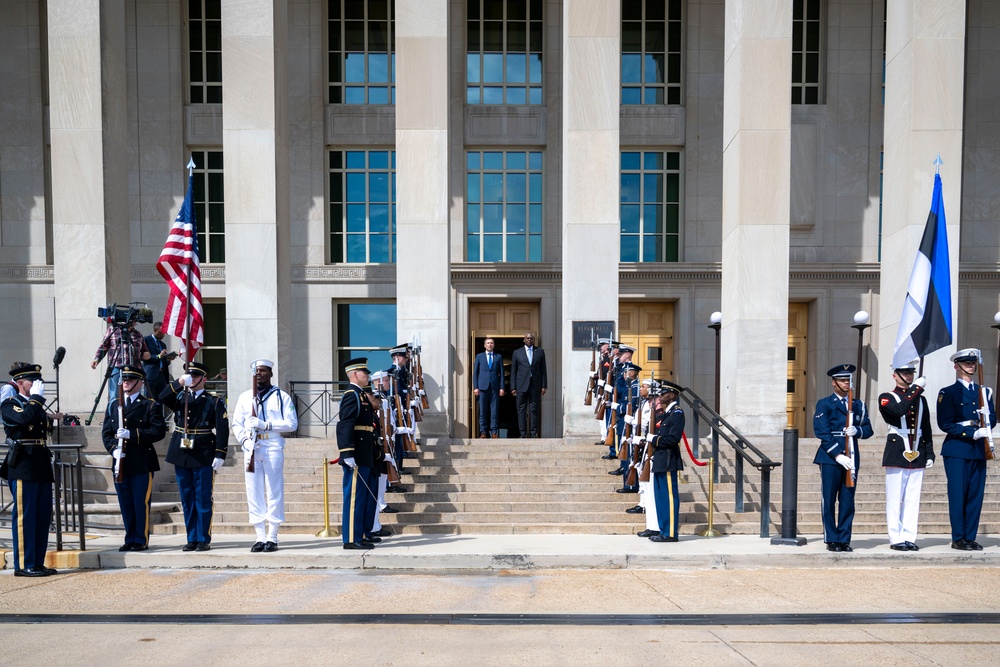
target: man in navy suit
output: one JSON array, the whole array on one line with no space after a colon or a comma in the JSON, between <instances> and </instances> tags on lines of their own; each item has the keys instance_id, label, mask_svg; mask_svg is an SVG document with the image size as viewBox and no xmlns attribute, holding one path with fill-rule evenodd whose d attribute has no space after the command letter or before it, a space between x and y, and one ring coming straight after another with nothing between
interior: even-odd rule
<instances>
[{"instance_id":1,"label":"man in navy suit","mask_svg":"<svg viewBox=\"0 0 1000 667\"><path fill-rule=\"evenodd\" d=\"M972 380L982 357L977 349L963 349L952 355L957 381L953 384L940 390L938 398L937 416L938 426L946 435L941 451L946 475L953 549L970 551L984 549L976 540L986 481L986 449L992 445L991 429L998 423L990 389L985 387L984 406L980 412L979 403L982 387ZM980 414L987 417L988 427L980 426Z\"/></svg>"},{"instance_id":2,"label":"man in navy suit","mask_svg":"<svg viewBox=\"0 0 1000 667\"><path fill-rule=\"evenodd\" d=\"M504 396L504 378L502 356L494 352L495 342L493 338L487 338L484 343L485 352L478 353L475 358L473 373L474 385L473 394L478 397L479 405L479 432L481 438L491 437L498 438L498 417L499 397Z\"/></svg>"},{"instance_id":3,"label":"man in navy suit","mask_svg":"<svg viewBox=\"0 0 1000 667\"><path fill-rule=\"evenodd\" d=\"M512 354L511 377L511 391L516 400L519 430L522 437L539 438L540 401L547 388L547 377L546 364L543 350L534 346L535 336L529 332L524 335L524 346L516 349Z\"/></svg>"},{"instance_id":4,"label":"man in navy suit","mask_svg":"<svg viewBox=\"0 0 1000 667\"><path fill-rule=\"evenodd\" d=\"M162 327L162 322L155 322L153 333L144 337L147 348L150 354L150 358L143 361L143 369L145 377L145 387L147 397L156 399L166 386L169 381L169 363L176 355L169 352L163 341L165 334Z\"/></svg>"},{"instance_id":5,"label":"man in navy suit","mask_svg":"<svg viewBox=\"0 0 1000 667\"><path fill-rule=\"evenodd\" d=\"M855 507L855 487L847 485L848 475L856 481L860 458L858 440L872 437L873 431L865 405L858 398L851 401L852 423L847 423L847 397L856 367L851 364L841 364L830 369L827 374L832 378L833 394L817 401L814 419L814 434L821 441L813 463L820 466L822 489L822 503L821 508L824 527L824 540L830 552L849 552L854 551L850 545ZM850 449L845 447L845 438L851 439L854 443Z\"/></svg>"}]
</instances>

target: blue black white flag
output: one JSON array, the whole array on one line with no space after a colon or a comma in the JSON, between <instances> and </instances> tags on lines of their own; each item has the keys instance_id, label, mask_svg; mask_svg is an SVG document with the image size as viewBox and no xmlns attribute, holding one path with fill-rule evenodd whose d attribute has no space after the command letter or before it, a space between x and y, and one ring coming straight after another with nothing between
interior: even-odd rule
<instances>
[{"instance_id":1,"label":"blue black white flag","mask_svg":"<svg viewBox=\"0 0 1000 667\"><path fill-rule=\"evenodd\" d=\"M936 173L930 211L909 282L893 354L893 365L897 367L942 348L952 344L952 310L950 269L945 212L940 175Z\"/></svg>"}]
</instances>

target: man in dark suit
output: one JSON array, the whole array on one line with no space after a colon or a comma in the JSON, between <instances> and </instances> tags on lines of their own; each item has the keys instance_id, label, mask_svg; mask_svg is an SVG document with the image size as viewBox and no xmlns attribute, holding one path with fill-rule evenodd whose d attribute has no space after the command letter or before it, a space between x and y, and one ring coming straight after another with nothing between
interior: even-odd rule
<instances>
[{"instance_id":1,"label":"man in dark suit","mask_svg":"<svg viewBox=\"0 0 1000 667\"><path fill-rule=\"evenodd\" d=\"M149 359L143 361L143 370L145 377L146 396L155 400L167 385L170 379L169 374L169 363L177 355L168 351L163 341L165 334L162 327L162 322L155 322L153 333L144 337L145 343L150 355Z\"/></svg>"},{"instance_id":2,"label":"man in dark suit","mask_svg":"<svg viewBox=\"0 0 1000 667\"><path fill-rule=\"evenodd\" d=\"M531 332L524 335L524 346L515 350L512 354L511 377L511 391L516 400L519 429L522 437L539 438L540 401L547 389L547 377L546 364L543 350L534 346L535 338Z\"/></svg>"},{"instance_id":3,"label":"man in dark suit","mask_svg":"<svg viewBox=\"0 0 1000 667\"><path fill-rule=\"evenodd\" d=\"M473 394L478 397L479 405L479 430L481 438L491 437L498 438L498 415L499 397L504 395L504 378L502 356L494 352L495 342L493 338L487 338L484 343L485 352L478 353L474 362L473 376L474 382Z\"/></svg>"}]
</instances>

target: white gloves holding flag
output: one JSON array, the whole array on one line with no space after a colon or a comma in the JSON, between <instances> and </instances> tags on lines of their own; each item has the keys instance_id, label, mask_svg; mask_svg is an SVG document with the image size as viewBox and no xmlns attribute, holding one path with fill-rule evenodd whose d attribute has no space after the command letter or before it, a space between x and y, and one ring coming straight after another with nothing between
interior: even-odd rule
<instances>
[{"instance_id":1,"label":"white gloves holding flag","mask_svg":"<svg viewBox=\"0 0 1000 667\"><path fill-rule=\"evenodd\" d=\"M129 429L123 428L118 428L115 435L115 439L126 440L130 440L131 436Z\"/></svg>"},{"instance_id":2,"label":"white gloves holding flag","mask_svg":"<svg viewBox=\"0 0 1000 667\"><path fill-rule=\"evenodd\" d=\"M181 386L188 387L193 386L193 379L192 375L188 374L184 374L178 378L178 382Z\"/></svg>"},{"instance_id":3,"label":"white gloves holding flag","mask_svg":"<svg viewBox=\"0 0 1000 667\"><path fill-rule=\"evenodd\" d=\"M913 386L917 386L923 389L926 385L926 379L923 375L919 377L915 378L912 384Z\"/></svg>"},{"instance_id":4,"label":"white gloves holding flag","mask_svg":"<svg viewBox=\"0 0 1000 667\"><path fill-rule=\"evenodd\" d=\"M841 465L845 470L852 471L855 469L855 465L852 459L843 454L838 454L836 458L837 463Z\"/></svg>"},{"instance_id":5,"label":"white gloves holding flag","mask_svg":"<svg viewBox=\"0 0 1000 667\"><path fill-rule=\"evenodd\" d=\"M223 466L225 461L221 458L215 458L212 464L213 471L219 471Z\"/></svg>"},{"instance_id":6,"label":"white gloves holding flag","mask_svg":"<svg viewBox=\"0 0 1000 667\"><path fill-rule=\"evenodd\" d=\"M848 437L853 437L859 432L856 426L851 425L844 429L844 435Z\"/></svg>"}]
</instances>

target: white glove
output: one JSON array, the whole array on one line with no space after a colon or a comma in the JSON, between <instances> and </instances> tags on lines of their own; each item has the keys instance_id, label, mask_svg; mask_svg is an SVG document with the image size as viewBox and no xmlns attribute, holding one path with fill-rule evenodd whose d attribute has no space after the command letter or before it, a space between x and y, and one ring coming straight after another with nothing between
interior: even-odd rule
<instances>
[{"instance_id":1,"label":"white glove","mask_svg":"<svg viewBox=\"0 0 1000 667\"><path fill-rule=\"evenodd\" d=\"M613 410L617 410L619 406L619 403L615 402L613 402L610 404L610 408Z\"/></svg>"},{"instance_id":2,"label":"white glove","mask_svg":"<svg viewBox=\"0 0 1000 667\"><path fill-rule=\"evenodd\" d=\"M347 467L354 469L352 468L356 468L356 463L354 458L352 457L348 457L342 460Z\"/></svg>"},{"instance_id":3,"label":"white glove","mask_svg":"<svg viewBox=\"0 0 1000 667\"><path fill-rule=\"evenodd\" d=\"M924 388L926 384L926 379L923 375L914 379L912 385Z\"/></svg>"},{"instance_id":4,"label":"white glove","mask_svg":"<svg viewBox=\"0 0 1000 667\"><path fill-rule=\"evenodd\" d=\"M267 426L266 422L261 420L253 416L251 416L246 419L246 426L251 429L263 430L267 430Z\"/></svg>"},{"instance_id":5,"label":"white glove","mask_svg":"<svg viewBox=\"0 0 1000 667\"><path fill-rule=\"evenodd\" d=\"M632 444L639 445L641 444L643 440L643 436L633 436L629 439Z\"/></svg>"},{"instance_id":6,"label":"white glove","mask_svg":"<svg viewBox=\"0 0 1000 667\"><path fill-rule=\"evenodd\" d=\"M115 439L122 439L127 440L131 438L131 435L129 429L123 428L118 428L116 432Z\"/></svg>"},{"instance_id":7,"label":"white glove","mask_svg":"<svg viewBox=\"0 0 1000 667\"><path fill-rule=\"evenodd\" d=\"M927 459L925 466L926 470L932 468L934 464L934 460L932 459Z\"/></svg>"},{"instance_id":8,"label":"white glove","mask_svg":"<svg viewBox=\"0 0 1000 667\"><path fill-rule=\"evenodd\" d=\"M396 429L396 434L407 435L412 435L414 431L412 427L400 427Z\"/></svg>"},{"instance_id":9,"label":"white glove","mask_svg":"<svg viewBox=\"0 0 1000 667\"><path fill-rule=\"evenodd\" d=\"M225 461L221 458L215 458L212 464L213 471L217 471L223 467Z\"/></svg>"},{"instance_id":10,"label":"white glove","mask_svg":"<svg viewBox=\"0 0 1000 667\"><path fill-rule=\"evenodd\" d=\"M35 380L32 385L30 391L30 395L36 395L44 397L44 382L41 380Z\"/></svg>"},{"instance_id":11,"label":"white glove","mask_svg":"<svg viewBox=\"0 0 1000 667\"><path fill-rule=\"evenodd\" d=\"M974 434L973 439L979 439L988 438L990 434L991 429L983 427L976 430Z\"/></svg>"},{"instance_id":12,"label":"white glove","mask_svg":"<svg viewBox=\"0 0 1000 667\"><path fill-rule=\"evenodd\" d=\"M117 460L121 459L122 455L122 451L121 447L115 447L112 451L112 455L115 460Z\"/></svg>"},{"instance_id":13,"label":"white glove","mask_svg":"<svg viewBox=\"0 0 1000 667\"><path fill-rule=\"evenodd\" d=\"M984 405L976 410L977 413L983 415L987 419L989 419L989 415L990 413L988 405Z\"/></svg>"},{"instance_id":14,"label":"white glove","mask_svg":"<svg viewBox=\"0 0 1000 667\"><path fill-rule=\"evenodd\" d=\"M597 385L600 389L601 388L605 387L606 383L604 380L598 380Z\"/></svg>"},{"instance_id":15,"label":"white glove","mask_svg":"<svg viewBox=\"0 0 1000 667\"><path fill-rule=\"evenodd\" d=\"M598 373L599 372L595 371L591 373L591 377L596 378L598 377Z\"/></svg>"},{"instance_id":16,"label":"white glove","mask_svg":"<svg viewBox=\"0 0 1000 667\"><path fill-rule=\"evenodd\" d=\"M607 394L611 394L613 390L611 386L611 385L606 383L604 387L604 392Z\"/></svg>"},{"instance_id":17,"label":"white glove","mask_svg":"<svg viewBox=\"0 0 1000 667\"><path fill-rule=\"evenodd\" d=\"M185 387L189 387L193 385L193 379L192 375L188 374L183 374L178 380L180 385Z\"/></svg>"},{"instance_id":18,"label":"white glove","mask_svg":"<svg viewBox=\"0 0 1000 667\"><path fill-rule=\"evenodd\" d=\"M425 390L422 389L417 393L421 396L425 396L426 394Z\"/></svg>"},{"instance_id":19,"label":"white glove","mask_svg":"<svg viewBox=\"0 0 1000 667\"><path fill-rule=\"evenodd\" d=\"M645 439L647 442L652 443L655 437L655 433L650 433L646 434Z\"/></svg>"},{"instance_id":20,"label":"white glove","mask_svg":"<svg viewBox=\"0 0 1000 667\"><path fill-rule=\"evenodd\" d=\"M844 435L848 437L855 436L858 432L857 427L852 425L845 428L844 431Z\"/></svg>"},{"instance_id":21,"label":"white glove","mask_svg":"<svg viewBox=\"0 0 1000 667\"><path fill-rule=\"evenodd\" d=\"M854 471L855 467L854 462L850 458L843 454L836 455L836 461L846 470Z\"/></svg>"}]
</instances>

